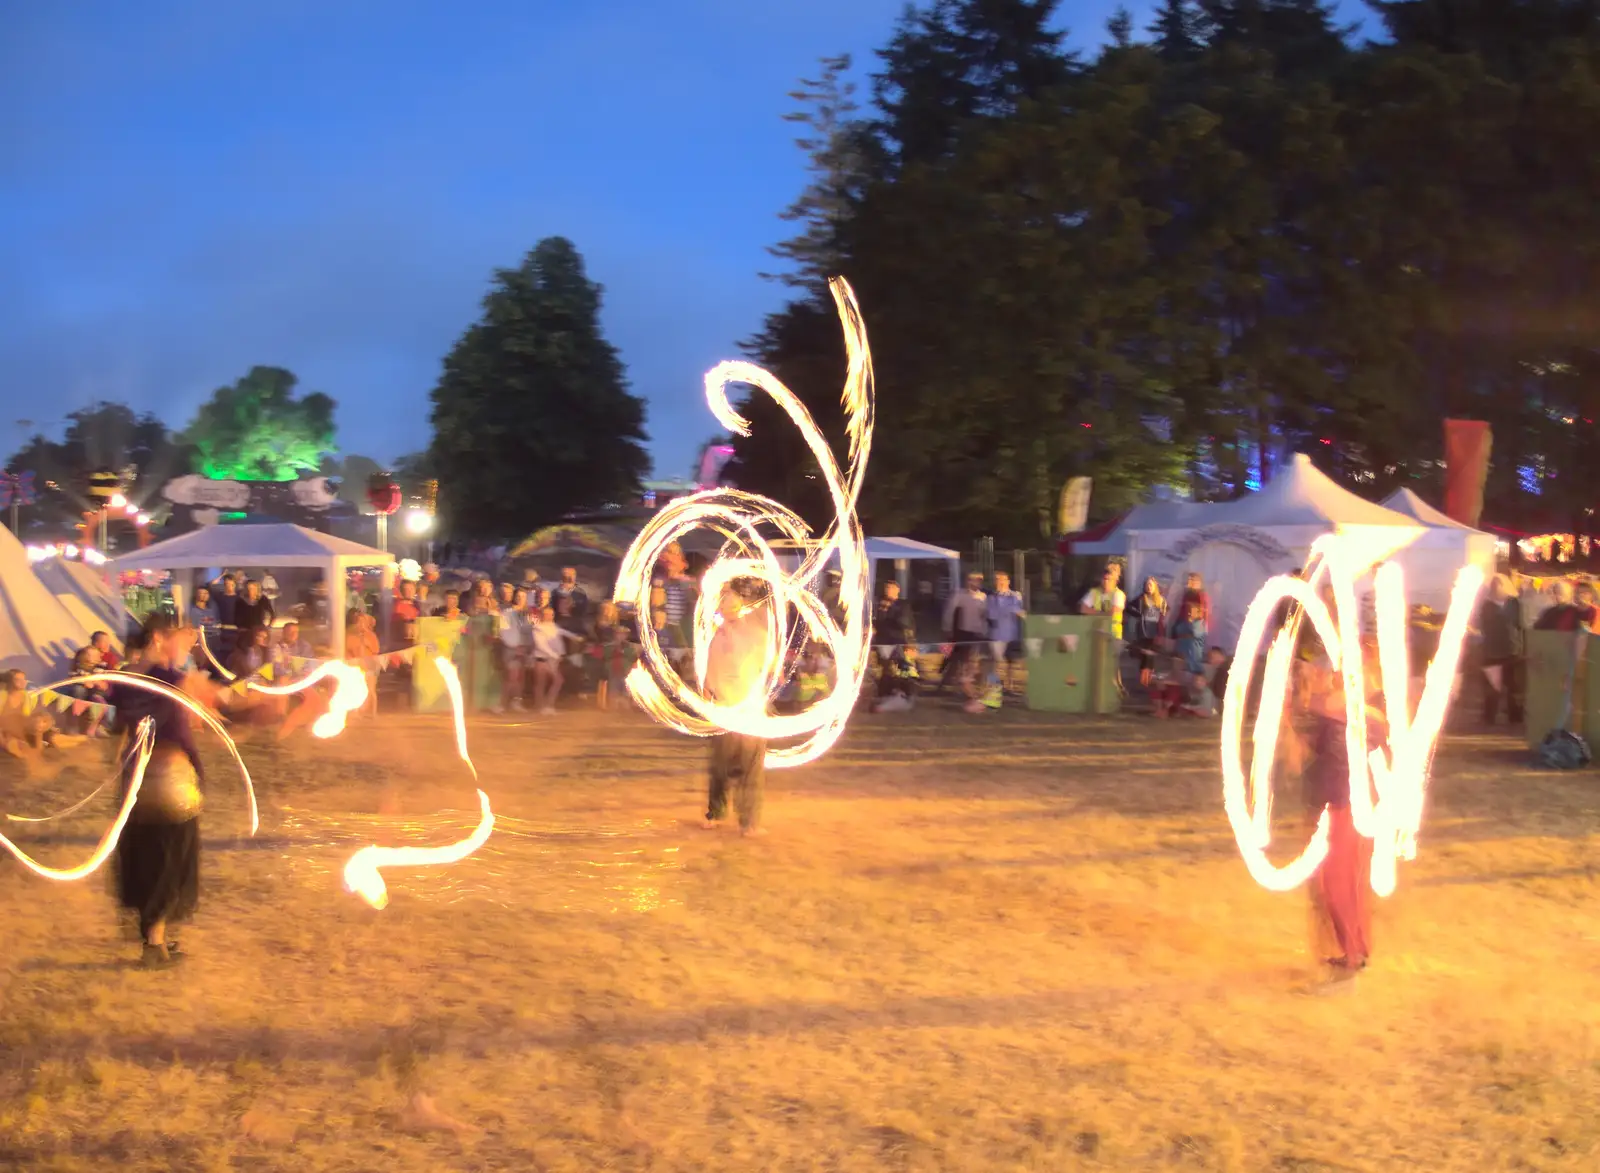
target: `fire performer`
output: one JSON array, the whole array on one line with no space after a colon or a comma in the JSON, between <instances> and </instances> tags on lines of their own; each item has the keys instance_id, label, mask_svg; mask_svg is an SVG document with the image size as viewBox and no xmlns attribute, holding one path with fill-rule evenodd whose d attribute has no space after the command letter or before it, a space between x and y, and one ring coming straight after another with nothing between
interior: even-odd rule
<instances>
[{"instance_id":1,"label":"fire performer","mask_svg":"<svg viewBox=\"0 0 1600 1173\"><path fill-rule=\"evenodd\" d=\"M1351 773L1347 740L1348 717L1343 676L1324 667L1314 668L1310 706L1313 725L1308 740L1311 760L1303 776L1308 823L1314 826L1326 808L1329 822L1329 852L1310 883L1314 944L1328 971L1327 991L1344 990L1370 958L1372 941L1370 875L1373 850L1372 841L1356 831L1351 808ZM1368 751L1380 747L1388 732L1383 714L1369 702L1378 690L1375 655L1366 662L1366 714ZM1363 767L1355 775L1365 784L1367 773Z\"/></svg>"},{"instance_id":2,"label":"fire performer","mask_svg":"<svg viewBox=\"0 0 1600 1173\"><path fill-rule=\"evenodd\" d=\"M179 959L176 942L166 938L168 924L191 916L198 903L200 868L200 830L197 802L181 810L161 801L155 756L180 755L193 769L196 786L203 786L204 773L185 709L172 698L121 683L113 685L109 701L115 706L118 726L123 732L121 785L124 799L134 769L133 736L143 718L153 719L154 739L151 773L142 786L134 816L123 829L116 849L115 888L121 906L137 914L143 946L143 964L153 968L167 967ZM139 636L143 654L139 673L182 690L187 683L181 667L187 660L198 636L195 630L160 612L149 619Z\"/></svg>"},{"instance_id":3,"label":"fire performer","mask_svg":"<svg viewBox=\"0 0 1600 1173\"><path fill-rule=\"evenodd\" d=\"M720 624L709 646L703 688L708 695L723 705L740 705L766 695L768 682L769 609L765 601L752 602L730 585L720 600ZM748 837L765 833L759 825L763 798L765 739L726 731L711 739L708 807L703 827L714 830L726 815L730 786L742 833Z\"/></svg>"}]
</instances>

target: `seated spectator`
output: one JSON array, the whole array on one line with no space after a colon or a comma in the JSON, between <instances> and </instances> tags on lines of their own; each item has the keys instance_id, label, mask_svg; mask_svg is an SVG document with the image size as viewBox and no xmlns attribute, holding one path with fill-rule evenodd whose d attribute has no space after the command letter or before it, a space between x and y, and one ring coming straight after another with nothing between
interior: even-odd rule
<instances>
[{"instance_id":1,"label":"seated spectator","mask_svg":"<svg viewBox=\"0 0 1600 1173\"><path fill-rule=\"evenodd\" d=\"M311 644L301 636L299 623L293 619L285 623L279 632L277 641L273 648L274 678L287 682L291 682L309 673L314 654Z\"/></svg>"},{"instance_id":2,"label":"seated spectator","mask_svg":"<svg viewBox=\"0 0 1600 1173\"><path fill-rule=\"evenodd\" d=\"M108 671L116 671L121 667L122 659L113 648L110 634L102 630L94 633L91 637L91 644L98 654L100 664L102 669Z\"/></svg>"},{"instance_id":3,"label":"seated spectator","mask_svg":"<svg viewBox=\"0 0 1600 1173\"><path fill-rule=\"evenodd\" d=\"M0 681L4 688L0 693L0 747L17 758L36 756L42 749L56 745L53 717L40 706L30 703L25 674L18 669L4 673Z\"/></svg>"},{"instance_id":4,"label":"seated spectator","mask_svg":"<svg viewBox=\"0 0 1600 1173\"><path fill-rule=\"evenodd\" d=\"M915 661L915 649L913 645L898 646L886 657L880 657L879 672L872 708L873 712L908 711L914 706L917 694L919 677Z\"/></svg>"},{"instance_id":5,"label":"seated spectator","mask_svg":"<svg viewBox=\"0 0 1600 1173\"><path fill-rule=\"evenodd\" d=\"M272 662L270 633L267 628L258 626L241 633L237 646L227 665L228 670L239 680L249 680L257 677L263 668Z\"/></svg>"},{"instance_id":6,"label":"seated spectator","mask_svg":"<svg viewBox=\"0 0 1600 1173\"><path fill-rule=\"evenodd\" d=\"M109 686L102 682L80 684L70 684L58 691L78 701L86 702L89 707L80 712L73 712L63 723L64 731L90 737L107 737L104 721L106 710L94 708L106 704ZM80 649L74 656L70 676L75 677L88 676L106 671L100 663L99 651L91 644Z\"/></svg>"}]
</instances>

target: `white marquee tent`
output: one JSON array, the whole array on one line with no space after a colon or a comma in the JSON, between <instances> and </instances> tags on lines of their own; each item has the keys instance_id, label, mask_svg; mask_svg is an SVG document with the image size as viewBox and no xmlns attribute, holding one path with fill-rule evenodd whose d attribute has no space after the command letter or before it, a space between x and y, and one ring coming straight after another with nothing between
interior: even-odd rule
<instances>
[{"instance_id":1,"label":"white marquee tent","mask_svg":"<svg viewBox=\"0 0 1600 1173\"><path fill-rule=\"evenodd\" d=\"M119 650L132 621L124 600L111 585L105 573L80 561L52 557L34 564L34 572L46 588L79 623L90 631L105 630Z\"/></svg>"},{"instance_id":2,"label":"white marquee tent","mask_svg":"<svg viewBox=\"0 0 1600 1173\"><path fill-rule=\"evenodd\" d=\"M1479 531L1454 520L1428 504L1409 489L1401 488L1383 501L1385 507L1412 518L1424 527L1423 533L1394 559L1404 569L1407 598L1411 603L1424 603L1442 612L1447 608L1457 573L1466 566L1475 564L1489 578L1496 569L1498 540L1493 534Z\"/></svg>"},{"instance_id":3,"label":"white marquee tent","mask_svg":"<svg viewBox=\"0 0 1600 1173\"><path fill-rule=\"evenodd\" d=\"M48 684L68 676L73 654L88 642L91 633L60 604L35 574L22 544L11 532L0 527L0 670L22 669L34 685Z\"/></svg>"},{"instance_id":4,"label":"white marquee tent","mask_svg":"<svg viewBox=\"0 0 1600 1173\"><path fill-rule=\"evenodd\" d=\"M1171 601L1180 596L1187 573L1201 574L1213 609L1209 641L1228 648L1236 642L1247 608L1267 578L1303 567L1315 539L1334 532L1357 538L1364 553L1374 562L1403 548L1425 532L1419 520L1368 501L1334 483L1303 454L1297 454L1260 491L1232 502L1201 504L1164 503L1136 508L1113 535L1081 552L1126 554L1128 563L1125 588L1131 595L1141 590L1145 577L1154 575Z\"/></svg>"},{"instance_id":5,"label":"white marquee tent","mask_svg":"<svg viewBox=\"0 0 1600 1173\"><path fill-rule=\"evenodd\" d=\"M346 577L352 569L377 567L383 570L384 599L392 593L396 570L393 556L381 550L288 523L266 523L208 526L111 560L106 568L113 572L150 569L172 571L180 583L185 571L192 580L193 572L222 566L249 569L314 568L324 571L328 593L330 641L334 655L343 655L345 633ZM191 589L181 592L184 603L193 596ZM379 622L386 622L389 611L385 608Z\"/></svg>"},{"instance_id":6,"label":"white marquee tent","mask_svg":"<svg viewBox=\"0 0 1600 1173\"><path fill-rule=\"evenodd\" d=\"M876 598L879 562L890 562L903 593L909 593L910 563L915 561L944 563L950 594L961 589L961 557L957 551L904 537L868 538L864 541L871 597ZM799 566L802 556L784 542L774 542L773 546L782 565L791 573ZM838 559L835 554L827 563L829 569L838 569Z\"/></svg>"}]
</instances>

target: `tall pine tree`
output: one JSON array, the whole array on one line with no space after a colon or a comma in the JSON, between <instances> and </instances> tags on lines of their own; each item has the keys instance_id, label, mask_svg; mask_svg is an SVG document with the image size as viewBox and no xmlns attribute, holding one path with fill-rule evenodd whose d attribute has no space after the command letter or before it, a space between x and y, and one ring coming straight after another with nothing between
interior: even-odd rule
<instances>
[{"instance_id":1,"label":"tall pine tree","mask_svg":"<svg viewBox=\"0 0 1600 1173\"><path fill-rule=\"evenodd\" d=\"M587 277L581 256L570 241L554 236L541 241L515 269L499 269L483 305L483 317L464 334L446 358L440 381L431 393L433 438L428 457L440 482L440 507L455 534L471 538L511 538L576 512L622 503L636 495L650 464L643 443L645 404L629 392L622 361L600 332L601 287Z\"/></svg>"}]
</instances>

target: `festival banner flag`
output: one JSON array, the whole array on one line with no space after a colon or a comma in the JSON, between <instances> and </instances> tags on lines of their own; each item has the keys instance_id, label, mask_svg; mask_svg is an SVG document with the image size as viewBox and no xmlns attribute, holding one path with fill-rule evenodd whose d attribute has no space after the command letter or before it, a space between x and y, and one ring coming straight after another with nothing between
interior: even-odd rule
<instances>
[{"instance_id":1,"label":"festival banner flag","mask_svg":"<svg viewBox=\"0 0 1600 1173\"><path fill-rule=\"evenodd\" d=\"M1492 444L1492 434L1489 423L1483 421L1446 419L1444 443L1446 468L1444 511L1448 516L1464 525L1476 527L1482 513L1484 492Z\"/></svg>"},{"instance_id":2,"label":"festival banner flag","mask_svg":"<svg viewBox=\"0 0 1600 1173\"><path fill-rule=\"evenodd\" d=\"M270 683L274 678L274 667L270 664L265 664L260 670L259 674L263 680Z\"/></svg>"},{"instance_id":3,"label":"festival banner flag","mask_svg":"<svg viewBox=\"0 0 1600 1173\"><path fill-rule=\"evenodd\" d=\"M61 694L51 694L56 712L65 712L71 707L72 701L71 697Z\"/></svg>"},{"instance_id":4,"label":"festival banner flag","mask_svg":"<svg viewBox=\"0 0 1600 1173\"><path fill-rule=\"evenodd\" d=\"M70 707L73 717L82 717L88 710L90 704L86 701L80 699L74 701Z\"/></svg>"},{"instance_id":5,"label":"festival banner flag","mask_svg":"<svg viewBox=\"0 0 1600 1173\"><path fill-rule=\"evenodd\" d=\"M248 685L248 681L244 679L239 679L230 686L231 691L239 695L243 695L247 691Z\"/></svg>"},{"instance_id":6,"label":"festival banner flag","mask_svg":"<svg viewBox=\"0 0 1600 1173\"><path fill-rule=\"evenodd\" d=\"M1078 648L1079 638L1078 634L1065 634L1060 637L1060 649L1068 654L1075 654Z\"/></svg>"}]
</instances>

